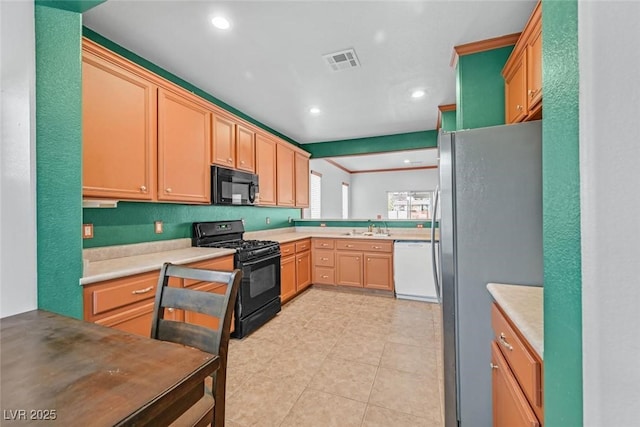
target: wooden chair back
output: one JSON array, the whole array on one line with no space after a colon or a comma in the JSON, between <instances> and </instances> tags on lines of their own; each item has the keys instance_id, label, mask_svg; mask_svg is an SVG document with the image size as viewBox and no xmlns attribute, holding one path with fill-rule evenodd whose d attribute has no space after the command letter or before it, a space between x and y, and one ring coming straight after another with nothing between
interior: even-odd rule
<instances>
[{"instance_id":1,"label":"wooden chair back","mask_svg":"<svg viewBox=\"0 0 640 427\"><path fill-rule=\"evenodd\" d=\"M151 333L151 338L178 343L196 348L209 353L217 354L220 359L220 367L213 376L213 396L215 400L215 421L212 425L224 425L224 404L226 384L226 372L228 345L233 311L242 274L239 269L229 272L190 268L169 263L165 263L161 269L155 301ZM194 312L219 318L217 329L164 318L165 310L170 308ZM168 287L169 281L173 277L181 279L195 280L204 282L225 283L226 287L224 294L200 291L182 287Z\"/></svg>"}]
</instances>

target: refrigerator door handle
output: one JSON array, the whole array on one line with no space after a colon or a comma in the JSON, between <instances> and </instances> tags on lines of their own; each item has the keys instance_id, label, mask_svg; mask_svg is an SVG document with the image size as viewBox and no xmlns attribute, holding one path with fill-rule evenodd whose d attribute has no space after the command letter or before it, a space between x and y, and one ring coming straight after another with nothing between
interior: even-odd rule
<instances>
[{"instance_id":1,"label":"refrigerator door handle","mask_svg":"<svg viewBox=\"0 0 640 427\"><path fill-rule=\"evenodd\" d=\"M437 299L440 304L441 302L441 292L438 274L438 269L436 253L436 245L440 245L435 239L435 233L436 215L438 208L438 204L440 195L439 186L437 186L435 190L435 197L434 206L431 224L431 242L432 268L433 276L435 284Z\"/></svg>"}]
</instances>

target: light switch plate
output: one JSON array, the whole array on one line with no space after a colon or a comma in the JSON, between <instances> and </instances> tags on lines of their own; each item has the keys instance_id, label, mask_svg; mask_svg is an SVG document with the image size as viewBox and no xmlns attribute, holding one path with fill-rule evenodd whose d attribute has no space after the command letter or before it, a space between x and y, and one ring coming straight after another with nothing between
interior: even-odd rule
<instances>
[{"instance_id":1,"label":"light switch plate","mask_svg":"<svg viewBox=\"0 0 640 427\"><path fill-rule=\"evenodd\" d=\"M155 221L154 224L155 233L158 234L164 233L163 232L163 222L161 221Z\"/></svg>"},{"instance_id":2,"label":"light switch plate","mask_svg":"<svg viewBox=\"0 0 640 427\"><path fill-rule=\"evenodd\" d=\"M93 224L83 224L82 229L82 235L83 239L90 239L94 237L93 226Z\"/></svg>"}]
</instances>

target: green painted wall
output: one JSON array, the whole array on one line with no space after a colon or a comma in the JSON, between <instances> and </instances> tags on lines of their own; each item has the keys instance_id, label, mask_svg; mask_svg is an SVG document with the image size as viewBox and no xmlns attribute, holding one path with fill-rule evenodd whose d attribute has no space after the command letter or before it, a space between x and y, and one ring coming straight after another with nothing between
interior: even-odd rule
<instances>
[{"instance_id":1,"label":"green painted wall","mask_svg":"<svg viewBox=\"0 0 640 427\"><path fill-rule=\"evenodd\" d=\"M544 99L543 138L543 237L544 259L544 387L545 426L550 427L581 426L583 422L582 399L582 345L580 205L579 158L579 85L577 0L545 0L542 5L543 39L543 77Z\"/></svg>"},{"instance_id":2,"label":"green painted wall","mask_svg":"<svg viewBox=\"0 0 640 427\"><path fill-rule=\"evenodd\" d=\"M502 69L514 46L501 48L469 55L460 56L457 67L457 85L456 102L457 106L456 129L458 130L500 125L505 123L504 100L504 81L501 74Z\"/></svg>"},{"instance_id":3,"label":"green painted wall","mask_svg":"<svg viewBox=\"0 0 640 427\"><path fill-rule=\"evenodd\" d=\"M245 218L245 230L250 231L286 227L295 225L288 222L289 216L294 220L300 218L301 209L255 207L245 206L200 206L176 204L120 202L116 209L94 208L84 208L84 222L94 224L94 239L84 239L85 248L191 237L191 223L195 221L211 221L236 219ZM160 234L154 234L154 223L157 219L163 222L164 233ZM270 224L266 224L266 217L270 217Z\"/></svg>"},{"instance_id":4,"label":"green painted wall","mask_svg":"<svg viewBox=\"0 0 640 427\"><path fill-rule=\"evenodd\" d=\"M86 27L82 27L82 32L84 36L129 60L143 67L175 84L214 104L219 106L241 118L297 146L301 146L297 142L247 115L188 82L130 51Z\"/></svg>"},{"instance_id":5,"label":"green painted wall","mask_svg":"<svg viewBox=\"0 0 640 427\"><path fill-rule=\"evenodd\" d=\"M81 204L81 71L81 14L35 5L36 49L36 130L37 194L37 255L38 277L38 307L44 309L75 317L82 318L82 297L79 279L82 275L81 230L82 219Z\"/></svg>"},{"instance_id":6,"label":"green painted wall","mask_svg":"<svg viewBox=\"0 0 640 427\"><path fill-rule=\"evenodd\" d=\"M457 130L456 124L457 118L457 111L447 111L441 113L441 128L445 131L453 131Z\"/></svg>"},{"instance_id":7,"label":"green painted wall","mask_svg":"<svg viewBox=\"0 0 640 427\"><path fill-rule=\"evenodd\" d=\"M107 0L35 0L35 5L46 6L63 10L80 13L84 12L106 1Z\"/></svg>"},{"instance_id":8,"label":"green painted wall","mask_svg":"<svg viewBox=\"0 0 640 427\"><path fill-rule=\"evenodd\" d=\"M311 153L312 158L332 157L348 155L372 153L406 150L437 147L437 131L433 130L401 134L346 140L314 143L301 145L305 150Z\"/></svg>"}]
</instances>

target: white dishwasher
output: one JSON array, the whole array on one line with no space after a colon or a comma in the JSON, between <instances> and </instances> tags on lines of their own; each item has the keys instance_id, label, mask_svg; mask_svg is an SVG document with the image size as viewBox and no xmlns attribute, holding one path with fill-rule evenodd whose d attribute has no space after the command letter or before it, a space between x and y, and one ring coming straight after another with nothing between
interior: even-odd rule
<instances>
[{"instance_id":1,"label":"white dishwasher","mask_svg":"<svg viewBox=\"0 0 640 427\"><path fill-rule=\"evenodd\" d=\"M396 298L408 299L432 302L439 302L437 296L433 275L433 269L431 251L432 242L418 241L396 241L394 244L394 277Z\"/></svg>"}]
</instances>

